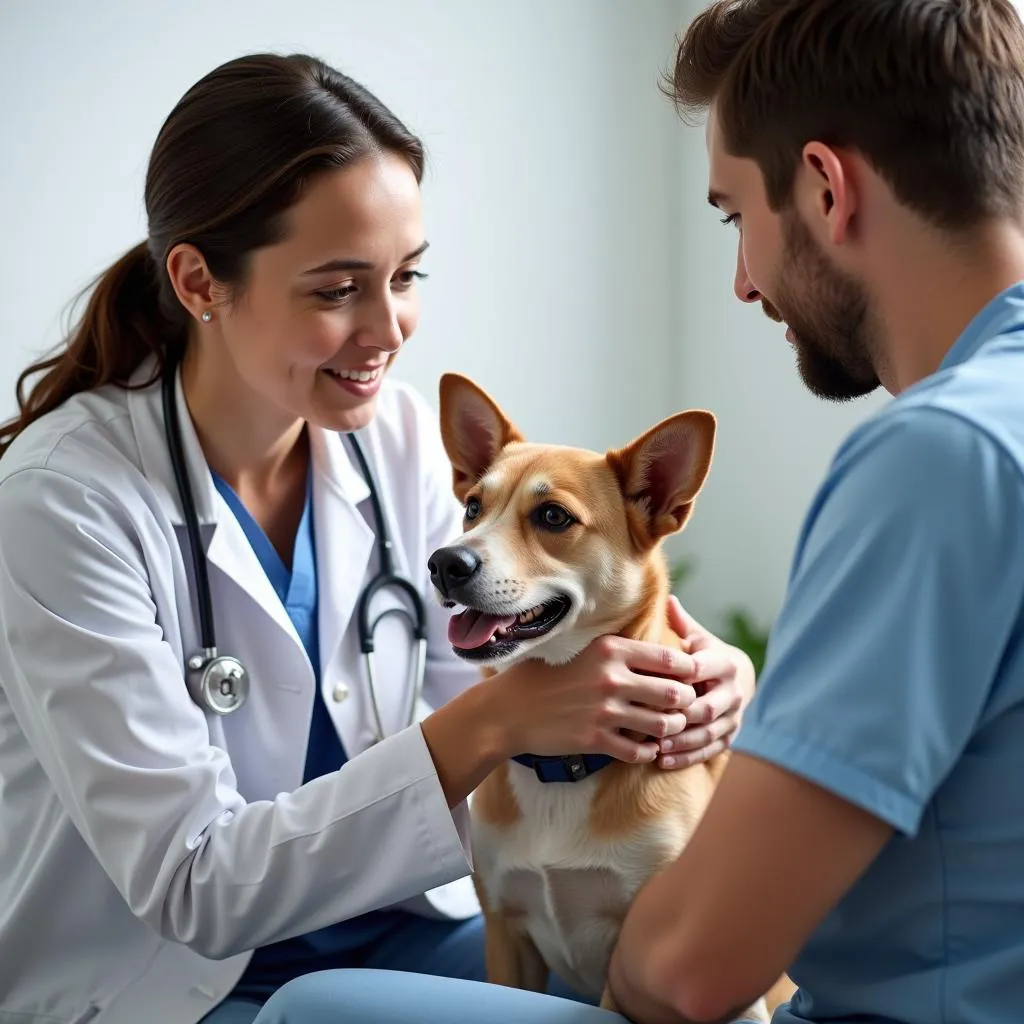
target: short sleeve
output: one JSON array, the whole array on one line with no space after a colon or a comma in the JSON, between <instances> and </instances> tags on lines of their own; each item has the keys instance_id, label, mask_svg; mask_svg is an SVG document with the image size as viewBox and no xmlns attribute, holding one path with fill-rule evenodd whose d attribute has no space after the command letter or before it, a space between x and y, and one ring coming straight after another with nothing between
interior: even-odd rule
<instances>
[{"instance_id":1,"label":"short sleeve","mask_svg":"<svg viewBox=\"0 0 1024 1024\"><path fill-rule=\"evenodd\" d=\"M1019 618L1024 588L1024 496L1018 467L994 440L958 415L933 408L915 407L885 414L855 434L840 452L807 517L796 552L788 592L770 640L767 664L733 749L770 761L831 791L911 836L917 831L923 811L970 740L993 689L1004 650Z\"/></svg>"}]
</instances>

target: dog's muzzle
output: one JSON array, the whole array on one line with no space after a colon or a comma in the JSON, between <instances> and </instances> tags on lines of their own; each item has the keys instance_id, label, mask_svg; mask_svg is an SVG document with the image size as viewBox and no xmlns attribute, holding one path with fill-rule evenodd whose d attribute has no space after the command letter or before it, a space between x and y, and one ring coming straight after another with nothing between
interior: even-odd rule
<instances>
[{"instance_id":1,"label":"dog's muzzle","mask_svg":"<svg viewBox=\"0 0 1024 1024\"><path fill-rule=\"evenodd\" d=\"M438 549L428 559L428 569L432 583L442 597L447 600L457 600L458 594L473 578L480 569L482 564L481 559L471 550L465 546L457 545Z\"/></svg>"}]
</instances>

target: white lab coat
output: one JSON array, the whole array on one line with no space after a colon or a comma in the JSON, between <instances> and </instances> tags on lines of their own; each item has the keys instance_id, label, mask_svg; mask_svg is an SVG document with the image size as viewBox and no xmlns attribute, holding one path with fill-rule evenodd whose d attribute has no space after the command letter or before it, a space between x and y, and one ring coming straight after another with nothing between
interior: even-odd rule
<instances>
[{"instance_id":1,"label":"white lab coat","mask_svg":"<svg viewBox=\"0 0 1024 1024\"><path fill-rule=\"evenodd\" d=\"M0 646L0 1022L23 1024L194 1024L229 992L244 969L252 948L399 902L425 915L465 917L479 910L471 887L465 805L450 813L419 726L405 727L411 647L405 632L388 635L386 619L377 638L378 695L388 739L371 749L374 726L352 611L364 582L377 566L368 489L340 436L311 429L323 696L350 760L340 771L301 786L315 678L302 644L234 517L213 486L178 385L183 439L208 558L219 649L239 657L251 675L251 697L240 710L224 718L202 712L188 697L182 666L201 647L189 550L167 451L158 382L141 391L110 388L76 397L29 428L0 462L0 617L6 642ZM435 416L407 386L389 381L381 391L376 421L361 434L389 520L398 570L422 586L431 626L424 696L435 707L477 680L477 672L452 656L445 630L447 615L428 592L427 557L461 529Z\"/></svg>"}]
</instances>

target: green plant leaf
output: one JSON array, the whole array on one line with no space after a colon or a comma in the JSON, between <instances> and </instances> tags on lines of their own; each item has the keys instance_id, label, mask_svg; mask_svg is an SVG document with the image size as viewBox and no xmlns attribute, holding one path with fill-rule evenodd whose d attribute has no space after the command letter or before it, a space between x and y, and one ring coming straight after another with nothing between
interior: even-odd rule
<instances>
[{"instance_id":1,"label":"green plant leaf","mask_svg":"<svg viewBox=\"0 0 1024 1024\"><path fill-rule=\"evenodd\" d=\"M770 630L760 628L749 614L742 609L734 608L727 613L724 630L719 634L722 640L744 651L750 658L759 676L765 661ZM671 592L679 596L685 584L696 571L696 561L689 557L682 557L669 564L669 579Z\"/></svg>"},{"instance_id":2,"label":"green plant leaf","mask_svg":"<svg viewBox=\"0 0 1024 1024\"><path fill-rule=\"evenodd\" d=\"M695 570L695 564L693 559L687 558L682 558L671 564L669 568L669 576L670 590L674 593L678 595L685 581L692 575Z\"/></svg>"},{"instance_id":3,"label":"green plant leaf","mask_svg":"<svg viewBox=\"0 0 1024 1024\"><path fill-rule=\"evenodd\" d=\"M751 658L756 674L760 675L765 662L770 630L759 628L748 614L741 610L733 610L729 615L721 639L744 651Z\"/></svg>"}]
</instances>

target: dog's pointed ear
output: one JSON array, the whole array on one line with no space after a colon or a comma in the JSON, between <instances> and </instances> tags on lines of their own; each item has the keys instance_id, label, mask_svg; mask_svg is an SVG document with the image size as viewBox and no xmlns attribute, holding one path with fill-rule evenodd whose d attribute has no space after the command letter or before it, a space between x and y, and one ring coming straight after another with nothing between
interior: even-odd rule
<instances>
[{"instance_id":1,"label":"dog's pointed ear","mask_svg":"<svg viewBox=\"0 0 1024 1024\"><path fill-rule=\"evenodd\" d=\"M443 443L453 469L453 489L460 502L476 482L484 475L499 453L508 443L523 441L523 437L490 396L468 378L454 373L446 373L440 379L440 424Z\"/></svg>"},{"instance_id":2,"label":"dog's pointed ear","mask_svg":"<svg viewBox=\"0 0 1024 1024\"><path fill-rule=\"evenodd\" d=\"M606 457L629 504L630 528L639 543L646 547L681 529L691 514L693 503L705 481L712 461L717 421L711 412L692 410L666 419L623 448L609 452Z\"/></svg>"}]
</instances>

